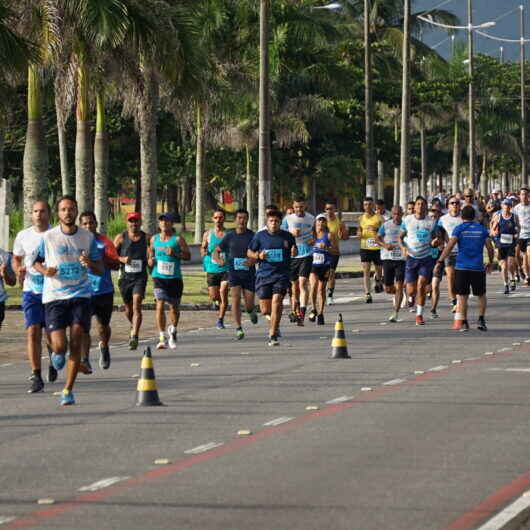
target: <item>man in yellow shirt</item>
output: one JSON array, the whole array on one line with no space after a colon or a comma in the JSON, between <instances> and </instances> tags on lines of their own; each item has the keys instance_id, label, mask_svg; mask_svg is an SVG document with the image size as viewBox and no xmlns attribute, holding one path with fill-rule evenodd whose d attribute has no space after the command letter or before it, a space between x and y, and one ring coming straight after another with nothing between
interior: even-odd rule
<instances>
[{"instance_id":1,"label":"man in yellow shirt","mask_svg":"<svg viewBox=\"0 0 530 530\"><path fill-rule=\"evenodd\" d=\"M363 273L363 282L365 291L366 303L372 303L372 297L370 291L371 280L370 282L371 266L373 262L375 269L375 284L374 289L376 293L382 292L383 288L382 281L382 263L380 255L380 247L376 244L377 233L384 220L380 215L375 212L374 200L370 197L366 197L363 202L363 208L364 212L359 219L360 254Z\"/></svg>"}]
</instances>

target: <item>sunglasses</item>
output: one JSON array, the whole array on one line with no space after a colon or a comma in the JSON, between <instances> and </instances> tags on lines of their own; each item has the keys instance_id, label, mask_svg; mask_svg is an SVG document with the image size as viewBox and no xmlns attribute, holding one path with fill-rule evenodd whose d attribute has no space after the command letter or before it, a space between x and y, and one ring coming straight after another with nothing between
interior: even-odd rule
<instances>
[{"instance_id":1,"label":"sunglasses","mask_svg":"<svg viewBox=\"0 0 530 530\"><path fill-rule=\"evenodd\" d=\"M129 219L128 222L131 223L137 223L140 221L137 219Z\"/></svg>"},{"instance_id":2,"label":"sunglasses","mask_svg":"<svg viewBox=\"0 0 530 530\"><path fill-rule=\"evenodd\" d=\"M465 195L465 198L472 198L475 196L471 195Z\"/></svg>"},{"instance_id":3,"label":"sunglasses","mask_svg":"<svg viewBox=\"0 0 530 530\"><path fill-rule=\"evenodd\" d=\"M456 202L450 202L449 205L457 205L460 203Z\"/></svg>"}]
</instances>

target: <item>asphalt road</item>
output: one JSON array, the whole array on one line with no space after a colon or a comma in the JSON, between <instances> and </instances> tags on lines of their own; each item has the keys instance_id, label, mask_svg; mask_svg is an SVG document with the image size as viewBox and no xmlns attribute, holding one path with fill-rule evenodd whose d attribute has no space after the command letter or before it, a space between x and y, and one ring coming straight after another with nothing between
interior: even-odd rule
<instances>
[{"instance_id":1,"label":"asphalt road","mask_svg":"<svg viewBox=\"0 0 530 530\"><path fill-rule=\"evenodd\" d=\"M453 333L445 295L440 311L441 318L416 328L413 314L404 311L398 324L386 323L391 303L385 295L376 295L372 306L360 300L360 280L340 280L336 296L340 303L328 309L326 327L306 323L303 329L284 322L280 348L267 348L265 321L256 326L246 323L247 337L241 342L233 340L234 329L187 332L180 335L178 349L153 353L159 391L164 407L140 408L135 406L135 378L140 370L140 356L118 345L112 349L113 361L110 371L81 376L76 387L77 406L61 409L53 392L61 391L62 378L39 395L26 395L28 367L23 363L0 366L0 523L4 528L119 529L287 529L412 530L477 528L529 488L530 387L530 289L522 287L507 299L501 294L498 274L490 277L489 332ZM329 360L334 321L339 310L344 317L351 360ZM53 505L38 505L38 499L54 499Z\"/></svg>"}]
</instances>

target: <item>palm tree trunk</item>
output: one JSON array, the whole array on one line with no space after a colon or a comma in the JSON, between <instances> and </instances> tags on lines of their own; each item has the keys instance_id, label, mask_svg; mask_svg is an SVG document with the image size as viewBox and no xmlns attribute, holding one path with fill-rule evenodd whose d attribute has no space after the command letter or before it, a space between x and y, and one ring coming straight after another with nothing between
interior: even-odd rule
<instances>
[{"instance_id":1,"label":"palm tree trunk","mask_svg":"<svg viewBox=\"0 0 530 530\"><path fill-rule=\"evenodd\" d=\"M251 169L251 157L250 150L248 144L245 145L246 165L246 184L245 188L246 196L246 208L249 213L248 225L253 231L255 228L254 200L254 189L252 176Z\"/></svg>"},{"instance_id":2,"label":"palm tree trunk","mask_svg":"<svg viewBox=\"0 0 530 530\"><path fill-rule=\"evenodd\" d=\"M76 116L77 122L75 154L76 190L76 198L80 214L81 212L89 210L93 210L94 198L92 177L93 157L90 126L88 119L89 110L88 93L88 70L82 52L79 56L79 64L77 74L77 101Z\"/></svg>"},{"instance_id":3,"label":"palm tree trunk","mask_svg":"<svg viewBox=\"0 0 530 530\"><path fill-rule=\"evenodd\" d=\"M408 197L407 192L410 179L410 0L404 0L404 27L402 65L402 108L401 131L400 170L401 182L400 199L402 208L405 208Z\"/></svg>"},{"instance_id":4,"label":"palm tree trunk","mask_svg":"<svg viewBox=\"0 0 530 530\"><path fill-rule=\"evenodd\" d=\"M365 61L364 68L365 92L365 132L366 154L366 196L374 197L375 193L375 161L374 152L373 105L372 74L372 54L370 24L370 0L364 0L364 44L365 52L364 57Z\"/></svg>"},{"instance_id":5,"label":"palm tree trunk","mask_svg":"<svg viewBox=\"0 0 530 530\"><path fill-rule=\"evenodd\" d=\"M488 191L488 186L487 163L487 155L484 151L482 163L482 170L480 178L480 191L482 196L486 198Z\"/></svg>"},{"instance_id":6,"label":"palm tree trunk","mask_svg":"<svg viewBox=\"0 0 530 530\"><path fill-rule=\"evenodd\" d=\"M195 212L195 222L194 243L198 244L201 242L205 227L204 222L204 175L205 149L204 126L201 106L198 104L197 111L197 120L196 125L197 129L196 138L196 189Z\"/></svg>"},{"instance_id":7,"label":"palm tree trunk","mask_svg":"<svg viewBox=\"0 0 530 530\"><path fill-rule=\"evenodd\" d=\"M24 224L28 226L31 222L31 206L37 200L47 200L48 160L48 154L44 126L42 120L42 106L41 81L38 69L35 65L29 65L28 70L28 120L23 162L23 186L24 208Z\"/></svg>"},{"instance_id":8,"label":"palm tree trunk","mask_svg":"<svg viewBox=\"0 0 530 530\"><path fill-rule=\"evenodd\" d=\"M427 190L427 181L428 177L427 168L427 152L426 137L424 124L422 119L420 126L420 137L421 159L421 176L420 195L426 198Z\"/></svg>"},{"instance_id":9,"label":"palm tree trunk","mask_svg":"<svg viewBox=\"0 0 530 530\"><path fill-rule=\"evenodd\" d=\"M106 122L104 89L99 89L96 95L96 130L94 148L94 187L95 193L94 202L95 212L98 222L100 232L106 235L109 205L108 190L109 141L106 129Z\"/></svg>"},{"instance_id":10,"label":"palm tree trunk","mask_svg":"<svg viewBox=\"0 0 530 530\"><path fill-rule=\"evenodd\" d=\"M400 193L399 186L400 182L399 175L399 168L395 167L394 170L394 185L393 204L396 205L400 203L399 191Z\"/></svg>"},{"instance_id":11,"label":"palm tree trunk","mask_svg":"<svg viewBox=\"0 0 530 530\"><path fill-rule=\"evenodd\" d=\"M378 170L377 177L377 198L380 199L384 200L384 164L380 159L377 163Z\"/></svg>"},{"instance_id":12,"label":"palm tree trunk","mask_svg":"<svg viewBox=\"0 0 530 530\"><path fill-rule=\"evenodd\" d=\"M61 113L59 100L56 95L55 99L58 140L61 177L61 190L63 195L71 195L72 191L68 158L66 134L66 129L65 124L60 117Z\"/></svg>"},{"instance_id":13,"label":"palm tree trunk","mask_svg":"<svg viewBox=\"0 0 530 530\"><path fill-rule=\"evenodd\" d=\"M458 119L455 119L454 128L454 142L453 151L452 174L452 194L456 193L459 189L458 183L458 179L460 170L460 143L459 124Z\"/></svg>"},{"instance_id":14,"label":"palm tree trunk","mask_svg":"<svg viewBox=\"0 0 530 530\"><path fill-rule=\"evenodd\" d=\"M4 154L5 134L5 126L4 122L0 117L0 183L1 183L4 176Z\"/></svg>"},{"instance_id":15,"label":"palm tree trunk","mask_svg":"<svg viewBox=\"0 0 530 530\"><path fill-rule=\"evenodd\" d=\"M187 228L186 221L186 215L188 212L189 190L189 186L188 177L185 177L183 183L181 197L182 195L182 203L181 207L182 217L182 232L186 232Z\"/></svg>"}]
</instances>

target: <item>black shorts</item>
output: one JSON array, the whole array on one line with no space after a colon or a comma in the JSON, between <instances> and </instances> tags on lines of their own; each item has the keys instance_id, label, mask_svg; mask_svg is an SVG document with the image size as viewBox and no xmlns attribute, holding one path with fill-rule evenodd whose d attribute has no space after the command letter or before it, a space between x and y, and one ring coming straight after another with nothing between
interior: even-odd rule
<instances>
[{"instance_id":1,"label":"black shorts","mask_svg":"<svg viewBox=\"0 0 530 530\"><path fill-rule=\"evenodd\" d=\"M263 300L267 300L272 299L274 294L286 295L289 285L289 281L285 278L280 278L271 282L265 283L258 283L256 287L256 293L259 299Z\"/></svg>"},{"instance_id":2,"label":"black shorts","mask_svg":"<svg viewBox=\"0 0 530 530\"><path fill-rule=\"evenodd\" d=\"M517 242L517 248L523 253L527 251L529 241L530 241L529 239L518 239Z\"/></svg>"},{"instance_id":3,"label":"black shorts","mask_svg":"<svg viewBox=\"0 0 530 530\"><path fill-rule=\"evenodd\" d=\"M154 298L168 303L173 306L179 306L183 291L183 282L182 278L164 279L155 277L153 278L154 286Z\"/></svg>"},{"instance_id":4,"label":"black shorts","mask_svg":"<svg viewBox=\"0 0 530 530\"><path fill-rule=\"evenodd\" d=\"M245 290L252 292L256 291L255 290L255 285L256 277L254 272L240 271L229 271L229 287L240 287Z\"/></svg>"},{"instance_id":5,"label":"black shorts","mask_svg":"<svg viewBox=\"0 0 530 530\"><path fill-rule=\"evenodd\" d=\"M52 332L65 329L74 324L80 324L87 334L90 330L91 319L92 313L91 298L72 298L64 300L57 300L44 304L45 312L46 327L49 332Z\"/></svg>"},{"instance_id":6,"label":"black shorts","mask_svg":"<svg viewBox=\"0 0 530 530\"><path fill-rule=\"evenodd\" d=\"M330 269L335 271L337 269L340 258L340 255L331 255L330 268Z\"/></svg>"},{"instance_id":7,"label":"black shorts","mask_svg":"<svg viewBox=\"0 0 530 530\"><path fill-rule=\"evenodd\" d=\"M446 258L445 263L444 262L445 267L455 267L456 265L456 261L457 255L455 254L453 254Z\"/></svg>"},{"instance_id":8,"label":"black shorts","mask_svg":"<svg viewBox=\"0 0 530 530\"><path fill-rule=\"evenodd\" d=\"M481 296L486 294L486 272L482 271L461 270L457 269L455 272L455 293L458 295L469 295L471 287L474 296Z\"/></svg>"},{"instance_id":9,"label":"black shorts","mask_svg":"<svg viewBox=\"0 0 530 530\"><path fill-rule=\"evenodd\" d=\"M222 282L227 282L229 281L229 277L228 272L222 272L220 273L207 273L207 283L208 287L218 287L220 286Z\"/></svg>"},{"instance_id":10,"label":"black shorts","mask_svg":"<svg viewBox=\"0 0 530 530\"><path fill-rule=\"evenodd\" d=\"M0 328L5 318L5 302L0 302Z\"/></svg>"},{"instance_id":11,"label":"black shorts","mask_svg":"<svg viewBox=\"0 0 530 530\"><path fill-rule=\"evenodd\" d=\"M292 282L296 281L300 277L309 278L311 272L313 260L313 256L312 255L301 258L295 258L291 259L291 265L290 278Z\"/></svg>"},{"instance_id":12,"label":"black shorts","mask_svg":"<svg viewBox=\"0 0 530 530\"><path fill-rule=\"evenodd\" d=\"M108 326L111 320L113 310L113 306L114 292L99 295L91 297L91 302L92 316L96 317L101 325Z\"/></svg>"},{"instance_id":13,"label":"black shorts","mask_svg":"<svg viewBox=\"0 0 530 530\"><path fill-rule=\"evenodd\" d=\"M311 273L316 275L319 281L323 282L327 282L328 281L331 268L330 266L312 266Z\"/></svg>"},{"instance_id":14,"label":"black shorts","mask_svg":"<svg viewBox=\"0 0 530 530\"><path fill-rule=\"evenodd\" d=\"M509 257L515 257L515 244L508 247L498 247L498 259L501 260L505 260Z\"/></svg>"},{"instance_id":15,"label":"black shorts","mask_svg":"<svg viewBox=\"0 0 530 530\"><path fill-rule=\"evenodd\" d=\"M361 263L374 263L374 265L378 266L382 265L380 254L380 250L376 250L360 249L360 255Z\"/></svg>"},{"instance_id":16,"label":"black shorts","mask_svg":"<svg viewBox=\"0 0 530 530\"><path fill-rule=\"evenodd\" d=\"M385 286L389 287L393 286L395 282L403 282L405 277L405 272L406 260L383 260L383 270L384 282Z\"/></svg>"},{"instance_id":17,"label":"black shorts","mask_svg":"<svg viewBox=\"0 0 530 530\"><path fill-rule=\"evenodd\" d=\"M143 277L133 278L129 278L125 277L120 279L118 284L123 301L126 304L131 304L133 300L133 295L139 295L143 298L145 295L147 281L147 277Z\"/></svg>"}]
</instances>

